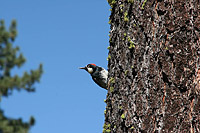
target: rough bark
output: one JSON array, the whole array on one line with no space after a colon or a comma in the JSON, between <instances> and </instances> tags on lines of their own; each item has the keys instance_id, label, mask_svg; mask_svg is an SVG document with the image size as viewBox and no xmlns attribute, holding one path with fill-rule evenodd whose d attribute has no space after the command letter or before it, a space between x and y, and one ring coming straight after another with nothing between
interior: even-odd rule
<instances>
[{"instance_id":1,"label":"rough bark","mask_svg":"<svg viewBox=\"0 0 200 133\"><path fill-rule=\"evenodd\" d=\"M140 132L192 132L200 132L200 88L199 84L200 80L200 20L200 0L194 0L133 0L108 0L112 10L110 17L111 30L110 32L109 63L108 65L109 73L108 93L106 102L107 104L105 115L105 122L103 132L119 133Z\"/></svg>"}]
</instances>

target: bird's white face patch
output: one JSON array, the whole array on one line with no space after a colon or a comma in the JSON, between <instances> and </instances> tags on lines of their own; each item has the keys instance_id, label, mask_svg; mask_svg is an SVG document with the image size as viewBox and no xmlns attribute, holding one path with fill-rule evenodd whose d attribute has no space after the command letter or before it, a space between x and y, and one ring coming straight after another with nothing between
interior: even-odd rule
<instances>
[{"instance_id":1,"label":"bird's white face patch","mask_svg":"<svg viewBox=\"0 0 200 133\"><path fill-rule=\"evenodd\" d=\"M91 73L93 72L93 68L87 68L88 73L92 74Z\"/></svg>"}]
</instances>

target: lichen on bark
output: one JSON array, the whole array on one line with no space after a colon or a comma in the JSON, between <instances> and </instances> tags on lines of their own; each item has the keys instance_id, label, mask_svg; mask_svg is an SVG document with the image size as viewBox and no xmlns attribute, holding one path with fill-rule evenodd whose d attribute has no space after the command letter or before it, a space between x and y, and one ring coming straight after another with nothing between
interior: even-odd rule
<instances>
[{"instance_id":1,"label":"lichen on bark","mask_svg":"<svg viewBox=\"0 0 200 133\"><path fill-rule=\"evenodd\" d=\"M190 0L186 1L180 0L159 0L155 1L149 0L136 1L122 0L116 0L112 5L112 11L110 17L111 30L110 32L109 61L108 65L109 79L114 79L115 83L109 84L106 103L105 124L110 124L110 132L122 133L131 132L200 132L200 89L199 85L200 79L200 58L200 2L197 0Z\"/></svg>"}]
</instances>

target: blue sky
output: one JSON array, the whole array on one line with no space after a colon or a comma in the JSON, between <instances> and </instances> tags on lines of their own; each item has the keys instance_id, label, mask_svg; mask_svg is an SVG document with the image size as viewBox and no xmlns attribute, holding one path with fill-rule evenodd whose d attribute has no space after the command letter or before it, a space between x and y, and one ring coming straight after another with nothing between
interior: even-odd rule
<instances>
[{"instance_id":1,"label":"blue sky","mask_svg":"<svg viewBox=\"0 0 200 133\"><path fill-rule=\"evenodd\" d=\"M101 133L104 122L104 111L106 106L105 102L107 91L97 86L92 80L89 74L82 70L77 69L89 63L94 63L107 69L107 59L108 52L107 48L109 44L109 26L108 21L110 13L107 0L51 0L36 0L32 1L28 0L3 0L0 5L0 19L4 19L8 27L12 19L16 19L18 24L18 36L14 44L19 46L27 61L20 70L16 69L13 71L20 75L23 71L37 68L39 63L43 63L44 73L39 84L36 84L36 93L27 93L26 91L14 92L10 97L2 99L1 108L4 109L6 116L14 118L22 118L27 122L32 114L36 120L36 124L31 128L30 133Z\"/></svg>"}]
</instances>

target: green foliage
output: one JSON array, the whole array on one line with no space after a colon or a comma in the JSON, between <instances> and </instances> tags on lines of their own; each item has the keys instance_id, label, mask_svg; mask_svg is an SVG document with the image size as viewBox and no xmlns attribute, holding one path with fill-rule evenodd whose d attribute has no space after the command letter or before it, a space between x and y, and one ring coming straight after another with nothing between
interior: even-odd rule
<instances>
[{"instance_id":1,"label":"green foliage","mask_svg":"<svg viewBox=\"0 0 200 133\"><path fill-rule=\"evenodd\" d=\"M114 0L107 0L110 6L113 7L113 5L117 2Z\"/></svg>"},{"instance_id":2,"label":"green foliage","mask_svg":"<svg viewBox=\"0 0 200 133\"><path fill-rule=\"evenodd\" d=\"M134 48L135 48L135 46L133 42L131 40L130 44L129 49Z\"/></svg>"},{"instance_id":3,"label":"green foliage","mask_svg":"<svg viewBox=\"0 0 200 133\"><path fill-rule=\"evenodd\" d=\"M29 122L28 123L24 123L21 119L18 119L16 120L5 117L2 110L0 110L0 132L3 133L1 132L6 133L28 133L29 128L34 124L34 119L35 118L31 117Z\"/></svg>"},{"instance_id":4,"label":"green foliage","mask_svg":"<svg viewBox=\"0 0 200 133\"><path fill-rule=\"evenodd\" d=\"M109 81L109 82L114 84L115 82L115 80L112 76Z\"/></svg>"},{"instance_id":5,"label":"green foliage","mask_svg":"<svg viewBox=\"0 0 200 133\"><path fill-rule=\"evenodd\" d=\"M107 60L110 60L111 58L110 54L109 56L108 54Z\"/></svg>"},{"instance_id":6,"label":"green foliage","mask_svg":"<svg viewBox=\"0 0 200 133\"><path fill-rule=\"evenodd\" d=\"M129 21L128 16L127 18L128 12L125 12L124 15L124 21L127 22Z\"/></svg>"},{"instance_id":7,"label":"green foliage","mask_svg":"<svg viewBox=\"0 0 200 133\"><path fill-rule=\"evenodd\" d=\"M125 72L125 75L127 75L129 71L127 69Z\"/></svg>"},{"instance_id":8,"label":"green foliage","mask_svg":"<svg viewBox=\"0 0 200 133\"><path fill-rule=\"evenodd\" d=\"M122 4L119 5L120 9L120 12L123 12L123 9L124 5Z\"/></svg>"},{"instance_id":9,"label":"green foliage","mask_svg":"<svg viewBox=\"0 0 200 133\"><path fill-rule=\"evenodd\" d=\"M15 75L11 73L12 69L18 67L16 68L21 68L22 66L26 61L26 60L22 53L19 52L20 48L18 46L14 47L13 43L17 35L17 31L16 28L17 24L15 20L13 20L8 31L6 28L3 20L0 20L0 100L2 96L9 96L12 92L14 90L21 90L23 89L29 92L35 90L34 86L33 85L37 82L39 82L43 71L42 66L42 64L40 64L38 69L34 70L30 70L30 72L24 72L22 76ZM33 125L34 125L35 121L33 117L31 117L29 122L24 122L20 119L15 120L15 119L8 118L4 115L2 110L0 110L0 132L7 133L28 133L29 128Z\"/></svg>"},{"instance_id":10,"label":"green foliage","mask_svg":"<svg viewBox=\"0 0 200 133\"><path fill-rule=\"evenodd\" d=\"M131 39L128 35L128 42L132 41L131 40Z\"/></svg>"},{"instance_id":11,"label":"green foliage","mask_svg":"<svg viewBox=\"0 0 200 133\"><path fill-rule=\"evenodd\" d=\"M112 43L111 38L109 38L109 42Z\"/></svg>"},{"instance_id":12,"label":"green foliage","mask_svg":"<svg viewBox=\"0 0 200 133\"><path fill-rule=\"evenodd\" d=\"M25 62L26 60L22 53L19 53L19 47L13 47L13 45L12 44L15 39L17 35L16 25L16 21L12 21L12 22L8 32L6 30L3 19L0 22L0 80L0 94L4 96L8 96L13 89L18 89L16 90L24 89L28 91L34 91L35 87L34 89L33 85L35 82L39 82L40 77L42 73L42 65L40 64L39 68L36 70L32 70L29 72L24 72L24 74L20 77L17 75L12 76L11 71L12 69L16 67L20 68Z\"/></svg>"},{"instance_id":13,"label":"green foliage","mask_svg":"<svg viewBox=\"0 0 200 133\"><path fill-rule=\"evenodd\" d=\"M108 129L107 128L106 133L110 133L111 131L112 130Z\"/></svg>"},{"instance_id":14,"label":"green foliage","mask_svg":"<svg viewBox=\"0 0 200 133\"><path fill-rule=\"evenodd\" d=\"M123 119L125 119L125 114L122 114L121 117Z\"/></svg>"},{"instance_id":15,"label":"green foliage","mask_svg":"<svg viewBox=\"0 0 200 133\"><path fill-rule=\"evenodd\" d=\"M107 125L105 124L104 123L103 129L103 133L110 133L111 132L110 127L112 125L108 124Z\"/></svg>"},{"instance_id":16,"label":"green foliage","mask_svg":"<svg viewBox=\"0 0 200 133\"><path fill-rule=\"evenodd\" d=\"M146 5L147 0L144 0L143 5L142 3L142 8L140 9L144 9L145 3Z\"/></svg>"},{"instance_id":17,"label":"green foliage","mask_svg":"<svg viewBox=\"0 0 200 133\"><path fill-rule=\"evenodd\" d=\"M134 42L133 42L129 36L128 37L128 41L130 44L129 49L134 48L135 48Z\"/></svg>"},{"instance_id":18,"label":"green foliage","mask_svg":"<svg viewBox=\"0 0 200 133\"><path fill-rule=\"evenodd\" d=\"M110 89L111 94L114 90L114 87L111 86Z\"/></svg>"},{"instance_id":19,"label":"green foliage","mask_svg":"<svg viewBox=\"0 0 200 133\"><path fill-rule=\"evenodd\" d=\"M135 1L133 0L128 0L129 3L133 3Z\"/></svg>"},{"instance_id":20,"label":"green foliage","mask_svg":"<svg viewBox=\"0 0 200 133\"><path fill-rule=\"evenodd\" d=\"M111 20L109 20L108 24L111 24Z\"/></svg>"}]
</instances>

